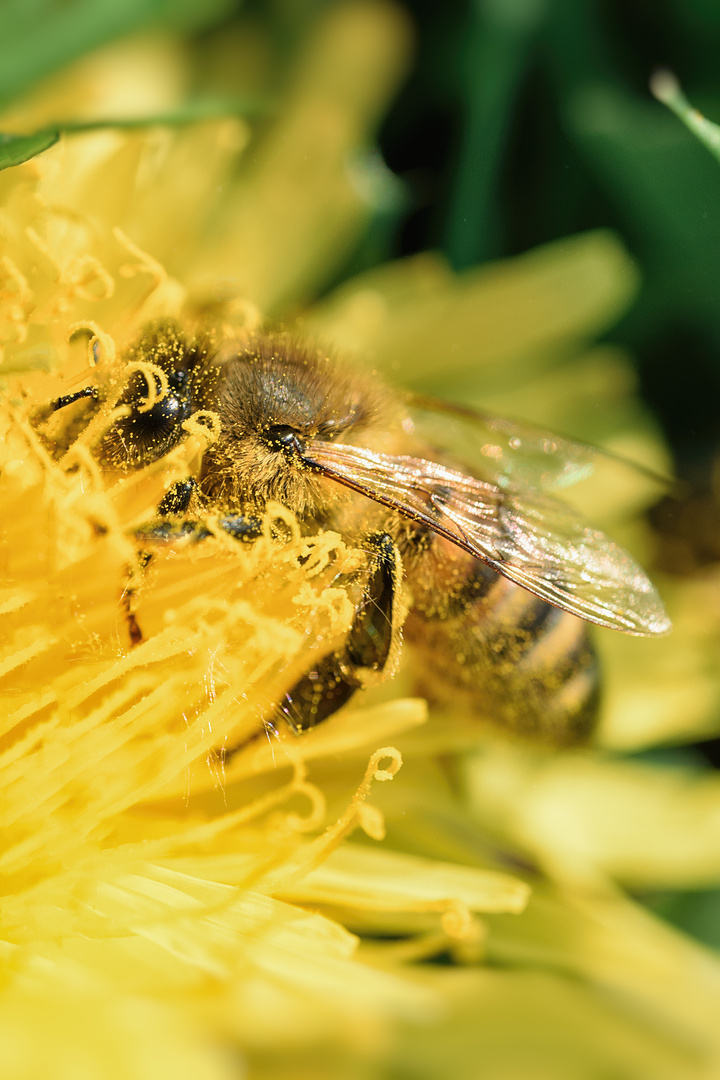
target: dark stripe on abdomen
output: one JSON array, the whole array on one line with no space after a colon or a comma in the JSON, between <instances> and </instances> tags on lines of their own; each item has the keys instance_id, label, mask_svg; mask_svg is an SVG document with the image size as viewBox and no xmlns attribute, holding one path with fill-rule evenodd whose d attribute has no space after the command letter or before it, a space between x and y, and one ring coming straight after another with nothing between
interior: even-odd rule
<instances>
[{"instance_id":1,"label":"dark stripe on abdomen","mask_svg":"<svg viewBox=\"0 0 720 1080\"><path fill-rule=\"evenodd\" d=\"M484 597L467 605L457 616L441 621L426 618L415 609L406 622L406 636L435 670L422 673L421 689L435 701L460 699L484 720L521 736L558 745L570 745L586 741L592 730L597 713L599 694L599 670L587 624L500 577Z\"/></svg>"}]
</instances>

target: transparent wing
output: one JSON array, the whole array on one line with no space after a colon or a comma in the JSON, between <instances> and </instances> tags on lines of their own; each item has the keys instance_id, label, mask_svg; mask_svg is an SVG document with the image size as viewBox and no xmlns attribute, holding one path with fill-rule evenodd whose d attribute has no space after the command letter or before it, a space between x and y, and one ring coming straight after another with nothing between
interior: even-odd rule
<instances>
[{"instance_id":1,"label":"transparent wing","mask_svg":"<svg viewBox=\"0 0 720 1080\"><path fill-rule=\"evenodd\" d=\"M457 463L497 486L549 491L564 491L594 476L600 485L612 485L631 472L645 479L656 498L675 485L672 479L619 455L558 435L536 426L499 417L475 408L449 403L424 395L409 395L408 402L412 431L420 440L446 454L450 452Z\"/></svg>"},{"instance_id":2,"label":"transparent wing","mask_svg":"<svg viewBox=\"0 0 720 1080\"><path fill-rule=\"evenodd\" d=\"M631 634L653 635L667 632L671 626L655 587L633 559L601 532L588 528L568 506L548 495L524 490L507 490L422 458L386 456L361 448L313 440L307 444L306 462L312 467L340 483L428 527L487 563L497 572L550 603L584 619Z\"/></svg>"}]
</instances>

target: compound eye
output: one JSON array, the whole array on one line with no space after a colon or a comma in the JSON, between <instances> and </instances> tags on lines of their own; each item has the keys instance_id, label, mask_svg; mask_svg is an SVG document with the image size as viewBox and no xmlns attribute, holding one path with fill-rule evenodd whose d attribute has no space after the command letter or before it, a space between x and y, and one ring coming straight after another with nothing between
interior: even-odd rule
<instances>
[{"instance_id":1,"label":"compound eye","mask_svg":"<svg viewBox=\"0 0 720 1080\"><path fill-rule=\"evenodd\" d=\"M176 391L185 390L188 384L188 371L181 369L171 373L168 377L168 382L171 389Z\"/></svg>"},{"instance_id":2,"label":"compound eye","mask_svg":"<svg viewBox=\"0 0 720 1080\"><path fill-rule=\"evenodd\" d=\"M300 437L297 431L289 426L285 425L272 425L266 429L266 439L271 449L289 454L301 454L303 447Z\"/></svg>"},{"instance_id":3,"label":"compound eye","mask_svg":"<svg viewBox=\"0 0 720 1080\"><path fill-rule=\"evenodd\" d=\"M148 411L141 411L137 401L130 401L131 414L118 420L104 438L100 446L101 453L107 461L126 467L145 465L157 460L178 444L183 436L183 422L193 413L193 405L189 393L171 387L170 391Z\"/></svg>"},{"instance_id":4,"label":"compound eye","mask_svg":"<svg viewBox=\"0 0 720 1080\"><path fill-rule=\"evenodd\" d=\"M181 400L175 395L168 395L149 410L147 414L149 421L157 423L159 426L169 422L171 423L186 419L189 414L189 403ZM137 410L133 410L138 416L142 415Z\"/></svg>"}]
</instances>

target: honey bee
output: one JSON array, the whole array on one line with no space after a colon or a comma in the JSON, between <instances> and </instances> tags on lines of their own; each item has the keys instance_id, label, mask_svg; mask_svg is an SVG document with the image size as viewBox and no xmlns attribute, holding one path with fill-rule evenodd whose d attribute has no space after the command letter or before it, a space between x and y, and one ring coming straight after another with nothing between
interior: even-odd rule
<instances>
[{"instance_id":1,"label":"honey bee","mask_svg":"<svg viewBox=\"0 0 720 1080\"><path fill-rule=\"evenodd\" d=\"M187 337L172 323L148 328L128 356L152 361L166 377L162 393L149 403L146 376L132 374L120 402L125 411L96 444L99 460L114 468L137 468L161 458L184 437L184 422L200 410L210 410L220 423L218 437L208 447L196 474L170 487L143 535L170 542L179 535L205 536L200 521L203 511L217 511L221 527L239 540L251 541L260 534L262 517L270 500L289 508L305 531L334 530L368 554L362 594L343 648L324 657L284 695L277 712L297 734L327 719L373 677L387 673L402 630L419 657L418 669L427 673L419 688L434 699L457 700L480 717L520 736L564 746L582 743L591 735L598 709L600 678L589 622L635 635L664 634L671 626L653 584L631 557L603 534L586 526L569 506L544 489L582 469L593 453L589 448L464 409L416 403L416 411L374 376L347 370L312 347L280 333L216 345ZM423 414L442 428L459 429L473 449L454 455L439 447L435 435L423 433ZM53 402L55 410L81 398L102 397L96 386ZM402 628L400 595L403 591L409 612Z\"/></svg>"}]
</instances>

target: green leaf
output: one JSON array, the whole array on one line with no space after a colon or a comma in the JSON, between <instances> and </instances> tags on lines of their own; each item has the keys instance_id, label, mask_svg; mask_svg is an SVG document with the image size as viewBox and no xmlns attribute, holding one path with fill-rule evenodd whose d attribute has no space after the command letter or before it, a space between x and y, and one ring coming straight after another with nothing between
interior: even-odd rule
<instances>
[{"instance_id":1,"label":"green leaf","mask_svg":"<svg viewBox=\"0 0 720 1080\"><path fill-rule=\"evenodd\" d=\"M100 130L130 130L144 128L151 126L178 126L235 116L239 116L246 119L266 116L272 113L276 106L270 98L250 97L242 99L198 99L191 101L169 112L135 117L108 117L78 121L57 121L52 127L65 135L79 134Z\"/></svg>"},{"instance_id":2,"label":"green leaf","mask_svg":"<svg viewBox=\"0 0 720 1080\"><path fill-rule=\"evenodd\" d=\"M44 131L28 135L15 136L11 135L0 135L0 170L20 164L26 161L52 146L59 139L59 131Z\"/></svg>"}]
</instances>

